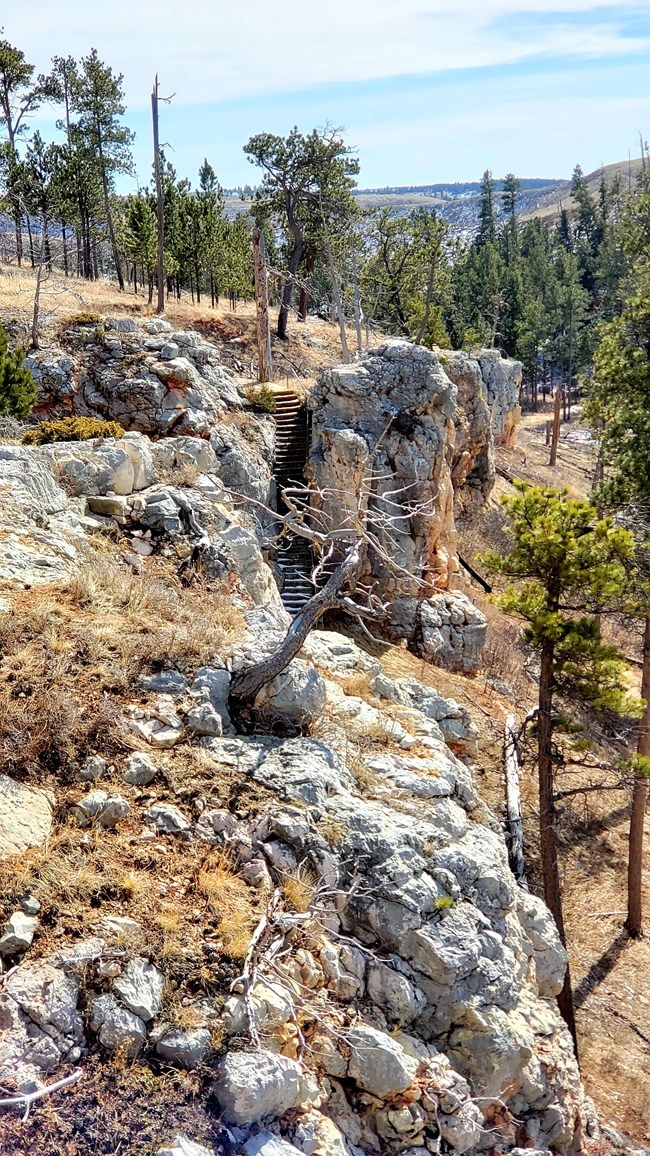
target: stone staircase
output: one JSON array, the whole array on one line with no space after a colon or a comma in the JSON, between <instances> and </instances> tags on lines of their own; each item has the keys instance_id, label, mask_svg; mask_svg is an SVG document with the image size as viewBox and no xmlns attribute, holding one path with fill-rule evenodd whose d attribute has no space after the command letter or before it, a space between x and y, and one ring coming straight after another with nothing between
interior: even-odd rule
<instances>
[{"instance_id":1,"label":"stone staircase","mask_svg":"<svg viewBox=\"0 0 650 1156\"><path fill-rule=\"evenodd\" d=\"M281 494L282 490L293 483L301 483L304 479L304 469L309 453L309 415L297 393L288 389L275 389L276 405L275 419L276 429L275 475L278 494L278 510L283 513ZM310 578L313 562L308 543L304 539L293 538L278 555L277 564L283 575L282 601L285 608L294 618L314 593L314 586Z\"/></svg>"}]
</instances>

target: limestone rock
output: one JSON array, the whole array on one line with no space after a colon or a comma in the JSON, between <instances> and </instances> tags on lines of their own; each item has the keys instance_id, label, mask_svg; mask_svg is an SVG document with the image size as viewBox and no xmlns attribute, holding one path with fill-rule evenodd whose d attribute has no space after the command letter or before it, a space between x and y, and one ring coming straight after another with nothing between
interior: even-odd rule
<instances>
[{"instance_id":1,"label":"limestone rock","mask_svg":"<svg viewBox=\"0 0 650 1156\"><path fill-rule=\"evenodd\" d=\"M14 854L21 854L29 848L42 845L50 834L52 823L52 804L44 791L15 781L0 773L0 861Z\"/></svg>"},{"instance_id":2,"label":"limestone rock","mask_svg":"<svg viewBox=\"0 0 650 1156\"><path fill-rule=\"evenodd\" d=\"M76 782L92 782L105 775L108 770L108 762L100 756L89 756L81 768L79 768L75 775Z\"/></svg>"},{"instance_id":3,"label":"limestone rock","mask_svg":"<svg viewBox=\"0 0 650 1156\"><path fill-rule=\"evenodd\" d=\"M224 669L211 667L201 667L196 671L192 684L192 692L205 692L214 708L220 715L223 729L230 727L230 716L228 710L228 700L230 692L230 685L231 677L228 671Z\"/></svg>"},{"instance_id":4,"label":"limestone rock","mask_svg":"<svg viewBox=\"0 0 650 1156\"><path fill-rule=\"evenodd\" d=\"M481 611L472 604L465 594L458 592L450 592L435 595L423 601L419 608L421 632L420 650L422 654L435 664L450 670L472 672L478 669L487 630L487 620Z\"/></svg>"},{"instance_id":5,"label":"limestone rock","mask_svg":"<svg viewBox=\"0 0 650 1156\"><path fill-rule=\"evenodd\" d=\"M298 726L315 721L322 715L326 701L326 689L323 680L314 667L301 659L294 659L289 666L261 689L255 700L254 706L256 711L273 716Z\"/></svg>"},{"instance_id":6,"label":"limestone rock","mask_svg":"<svg viewBox=\"0 0 650 1156\"><path fill-rule=\"evenodd\" d=\"M177 807L171 804L155 803L145 812L145 819L159 832L188 838L191 830L191 825L189 821Z\"/></svg>"},{"instance_id":7,"label":"limestone rock","mask_svg":"<svg viewBox=\"0 0 650 1156\"><path fill-rule=\"evenodd\" d=\"M138 1016L122 1007L111 994L103 994L92 998L90 1005L90 1028L98 1034L100 1043L109 1050L123 1049L126 1055L132 1058L138 1055L146 1041L147 1033L144 1021Z\"/></svg>"},{"instance_id":8,"label":"limestone rock","mask_svg":"<svg viewBox=\"0 0 650 1156\"><path fill-rule=\"evenodd\" d=\"M279 1117L291 1108L312 1103L317 1096L317 1086L313 1077L307 1074L298 1063L286 1057L262 1050L252 1052L229 1052L219 1063L213 1090L226 1122L241 1125L251 1124L272 1117Z\"/></svg>"},{"instance_id":9,"label":"limestone rock","mask_svg":"<svg viewBox=\"0 0 650 1156\"><path fill-rule=\"evenodd\" d=\"M56 1070L66 1057L75 1055L75 1050L83 1040L83 1023L77 1011L79 980L46 959L34 964L23 964L7 975L0 993L0 1084L15 1081L18 1087L29 1086Z\"/></svg>"},{"instance_id":10,"label":"limestone rock","mask_svg":"<svg viewBox=\"0 0 650 1156\"><path fill-rule=\"evenodd\" d=\"M141 677L140 681L145 690L152 692L161 692L167 694L183 694L187 688L187 679L179 672L175 670L165 670L153 675Z\"/></svg>"},{"instance_id":11,"label":"limestone rock","mask_svg":"<svg viewBox=\"0 0 650 1156\"><path fill-rule=\"evenodd\" d=\"M172 1140L171 1146L158 1149L154 1156L214 1156L214 1150L210 1147L200 1144L189 1139L181 1134L179 1134Z\"/></svg>"},{"instance_id":12,"label":"limestone rock","mask_svg":"<svg viewBox=\"0 0 650 1156\"><path fill-rule=\"evenodd\" d=\"M102 827L111 828L116 826L118 822L127 816L129 812L129 804L117 793L111 794L102 790L94 790L79 800L73 809L73 813L78 823L82 826L89 826L94 822Z\"/></svg>"},{"instance_id":13,"label":"limestone rock","mask_svg":"<svg viewBox=\"0 0 650 1156\"><path fill-rule=\"evenodd\" d=\"M209 1056L212 1050L212 1046L210 1032L205 1028L199 1027L192 1029L173 1029L166 1031L156 1043L156 1052L165 1059L185 1068L192 1070Z\"/></svg>"},{"instance_id":14,"label":"limestone rock","mask_svg":"<svg viewBox=\"0 0 650 1156\"><path fill-rule=\"evenodd\" d=\"M221 716L209 700L198 704L189 711L186 717L186 722L189 729L198 735L219 736L223 733L223 724Z\"/></svg>"},{"instance_id":15,"label":"limestone rock","mask_svg":"<svg viewBox=\"0 0 650 1156\"><path fill-rule=\"evenodd\" d=\"M126 762L126 769L123 776L123 782L134 785L146 785L153 781L157 773L157 767L147 755L141 752L135 752L128 756Z\"/></svg>"},{"instance_id":16,"label":"limestone rock","mask_svg":"<svg viewBox=\"0 0 650 1156\"><path fill-rule=\"evenodd\" d=\"M145 1022L153 1019L161 1007L164 984L164 977L152 964L138 956L128 961L124 972L113 982L112 989L128 1009Z\"/></svg>"},{"instance_id":17,"label":"limestone rock","mask_svg":"<svg viewBox=\"0 0 650 1156\"><path fill-rule=\"evenodd\" d=\"M348 1074L359 1086L373 1095L383 1099L404 1091L413 1084L418 1065L393 1038L384 1033L373 1028L360 1026L350 1029L346 1034L346 1041L350 1048L350 1059L348 1065Z\"/></svg>"},{"instance_id":18,"label":"limestone rock","mask_svg":"<svg viewBox=\"0 0 650 1156\"><path fill-rule=\"evenodd\" d=\"M297 1148L280 1137L276 1136L269 1132L261 1132L251 1138L244 1144L243 1149L245 1156L295 1156L297 1151L305 1151Z\"/></svg>"},{"instance_id":19,"label":"limestone rock","mask_svg":"<svg viewBox=\"0 0 650 1156\"><path fill-rule=\"evenodd\" d=\"M15 911L3 927L0 937L0 955L12 955L27 950L31 945L37 926L38 920L33 916L28 915L21 911Z\"/></svg>"},{"instance_id":20,"label":"limestone rock","mask_svg":"<svg viewBox=\"0 0 650 1156\"><path fill-rule=\"evenodd\" d=\"M119 439L103 438L80 442L62 442L40 447L40 455L55 466L59 476L65 479L67 487L75 494L96 495L128 495L149 485L153 480L153 461L149 440L135 432ZM99 508L98 512L111 512Z\"/></svg>"}]
</instances>

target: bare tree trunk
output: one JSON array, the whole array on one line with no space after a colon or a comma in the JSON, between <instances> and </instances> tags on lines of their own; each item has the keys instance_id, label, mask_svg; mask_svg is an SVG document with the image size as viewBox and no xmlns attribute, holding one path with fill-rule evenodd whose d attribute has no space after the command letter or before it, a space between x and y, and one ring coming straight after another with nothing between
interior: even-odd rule
<instances>
[{"instance_id":1,"label":"bare tree trunk","mask_svg":"<svg viewBox=\"0 0 650 1156\"><path fill-rule=\"evenodd\" d=\"M538 737L538 765L540 808L540 849L545 901L554 918L562 944L566 944L558 859L552 744L552 714L554 647L552 642L547 641L542 645L539 690ZM576 1057L578 1054L576 1029L569 967L568 962L563 987L558 997L558 1007L572 1036Z\"/></svg>"},{"instance_id":2,"label":"bare tree trunk","mask_svg":"<svg viewBox=\"0 0 650 1156\"><path fill-rule=\"evenodd\" d=\"M640 937L643 933L642 891L644 826L648 793L648 777L640 770L635 773L629 836L628 869L628 912L625 926L632 937ZM639 726L637 749L638 755L646 758L650 757L650 617L645 618L643 650L642 697L647 701Z\"/></svg>"},{"instance_id":3,"label":"bare tree trunk","mask_svg":"<svg viewBox=\"0 0 650 1156\"><path fill-rule=\"evenodd\" d=\"M160 163L158 106L158 77L156 73L155 80L151 96L153 129L154 161L157 219L157 305L156 310L157 314L163 314L165 307L164 256L164 210L163 193Z\"/></svg>"},{"instance_id":4,"label":"bare tree trunk","mask_svg":"<svg viewBox=\"0 0 650 1156\"><path fill-rule=\"evenodd\" d=\"M107 174L103 154L101 134L98 124L97 127L98 156L100 167L105 211L113 257L120 291L124 291L125 286L120 257L115 234L112 212L110 205L110 199Z\"/></svg>"},{"instance_id":5,"label":"bare tree trunk","mask_svg":"<svg viewBox=\"0 0 650 1156\"><path fill-rule=\"evenodd\" d=\"M40 298L42 274L45 257L45 235L42 240L40 260L37 272L36 286L35 290L31 333L32 343L32 348L39 349Z\"/></svg>"},{"instance_id":6,"label":"bare tree trunk","mask_svg":"<svg viewBox=\"0 0 650 1156\"><path fill-rule=\"evenodd\" d=\"M329 247L327 252L332 282L332 297L336 304L336 310L339 327L343 364L349 364L351 360L345 327L345 319L339 277L331 251Z\"/></svg>"},{"instance_id":7,"label":"bare tree trunk","mask_svg":"<svg viewBox=\"0 0 650 1156\"><path fill-rule=\"evenodd\" d=\"M363 351L363 340L362 329L363 313L361 303L356 256L353 259L354 308L354 316L357 344L357 350L359 357Z\"/></svg>"},{"instance_id":8,"label":"bare tree trunk","mask_svg":"<svg viewBox=\"0 0 650 1156\"><path fill-rule=\"evenodd\" d=\"M559 438L561 416L562 394L563 392L558 382L556 389L552 433L551 448L549 466L555 467L557 462L557 454Z\"/></svg>"},{"instance_id":9,"label":"bare tree trunk","mask_svg":"<svg viewBox=\"0 0 650 1156\"><path fill-rule=\"evenodd\" d=\"M506 814L508 837L508 852L510 866L516 880L526 886L526 870L523 849L523 841L524 833L521 806L520 783L521 769L517 749L517 735L516 716L510 715L506 718L504 742L504 769L506 804Z\"/></svg>"},{"instance_id":10,"label":"bare tree trunk","mask_svg":"<svg viewBox=\"0 0 650 1156\"><path fill-rule=\"evenodd\" d=\"M268 301L268 284L264 238L260 229L256 226L252 231L256 301L257 336L258 354L258 380L262 382L273 381L273 375L271 341Z\"/></svg>"},{"instance_id":11,"label":"bare tree trunk","mask_svg":"<svg viewBox=\"0 0 650 1156\"><path fill-rule=\"evenodd\" d=\"M314 624L325 611L337 603L339 594L347 582L355 575L361 561L361 543L357 542L350 546L344 559L335 569L325 586L313 596L309 600L291 625L279 649L269 657L233 678L230 698L238 709L252 704L262 688L285 669L300 650Z\"/></svg>"},{"instance_id":12,"label":"bare tree trunk","mask_svg":"<svg viewBox=\"0 0 650 1156\"><path fill-rule=\"evenodd\" d=\"M304 247L302 242L298 242L294 247L289 263L288 275L283 289L278 319L277 334L279 338L286 340L289 313L292 299L294 284L294 278L298 268Z\"/></svg>"}]
</instances>

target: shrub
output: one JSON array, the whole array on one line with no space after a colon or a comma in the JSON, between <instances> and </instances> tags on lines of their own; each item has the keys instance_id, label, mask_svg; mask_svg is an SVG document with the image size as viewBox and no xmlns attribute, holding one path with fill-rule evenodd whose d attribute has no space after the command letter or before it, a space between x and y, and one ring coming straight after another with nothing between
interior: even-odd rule
<instances>
[{"instance_id":1,"label":"shrub","mask_svg":"<svg viewBox=\"0 0 650 1156\"><path fill-rule=\"evenodd\" d=\"M28 368L24 366L24 352L19 348L9 350L8 335L0 324L0 416L25 417L30 413L37 399L36 385Z\"/></svg>"},{"instance_id":2,"label":"shrub","mask_svg":"<svg viewBox=\"0 0 650 1156\"><path fill-rule=\"evenodd\" d=\"M262 385L249 387L246 393L247 400L250 407L257 412L263 412L271 414L275 413L277 409L277 402L275 393L269 385L265 384L260 384Z\"/></svg>"},{"instance_id":3,"label":"shrub","mask_svg":"<svg viewBox=\"0 0 650 1156\"><path fill-rule=\"evenodd\" d=\"M102 319L99 314L91 311L84 310L67 318L65 324L69 326L78 326L94 324L100 323Z\"/></svg>"},{"instance_id":4,"label":"shrub","mask_svg":"<svg viewBox=\"0 0 650 1156\"><path fill-rule=\"evenodd\" d=\"M78 441L88 440L99 437L108 437L121 438L124 434L123 428L116 422L107 421L86 417L69 417L58 421L46 421L24 434L21 440L23 444L40 445L57 442Z\"/></svg>"}]
</instances>

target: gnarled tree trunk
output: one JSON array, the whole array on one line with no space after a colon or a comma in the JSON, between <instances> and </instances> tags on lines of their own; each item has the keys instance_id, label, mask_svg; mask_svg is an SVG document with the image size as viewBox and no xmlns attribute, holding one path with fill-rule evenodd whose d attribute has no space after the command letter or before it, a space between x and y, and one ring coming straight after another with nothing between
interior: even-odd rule
<instances>
[{"instance_id":1,"label":"gnarled tree trunk","mask_svg":"<svg viewBox=\"0 0 650 1156\"><path fill-rule=\"evenodd\" d=\"M628 869L628 910L626 928L631 936L638 937L643 934L642 911L643 848L645 816L648 794L648 776L640 771L635 774L629 836ZM639 726L637 753L643 757L650 757L650 616L645 621L643 651L642 694L646 704Z\"/></svg>"},{"instance_id":2,"label":"gnarled tree trunk","mask_svg":"<svg viewBox=\"0 0 650 1156\"><path fill-rule=\"evenodd\" d=\"M285 669L300 650L313 626L326 610L336 605L340 593L350 579L354 577L361 561L361 543L357 541L350 546L344 559L336 568L324 587L310 599L292 623L282 643L275 653L233 678L230 697L236 709L252 705L260 690Z\"/></svg>"}]
</instances>

